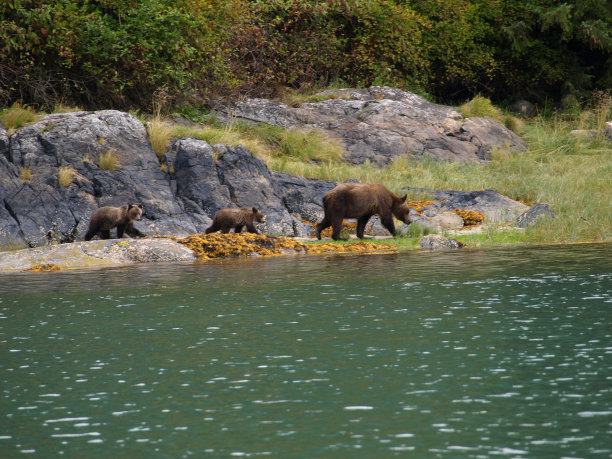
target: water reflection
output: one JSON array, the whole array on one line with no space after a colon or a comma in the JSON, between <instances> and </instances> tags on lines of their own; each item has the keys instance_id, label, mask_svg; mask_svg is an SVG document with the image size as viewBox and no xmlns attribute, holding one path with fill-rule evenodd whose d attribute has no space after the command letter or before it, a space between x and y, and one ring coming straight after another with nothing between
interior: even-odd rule
<instances>
[{"instance_id":1,"label":"water reflection","mask_svg":"<svg viewBox=\"0 0 612 459\"><path fill-rule=\"evenodd\" d=\"M609 457L612 452L607 439L612 411L609 380L610 364L611 245L596 245L341 257L283 258L200 264L141 266L84 273L67 272L3 276L0 291L0 357L3 415L0 422L0 448L9 457L31 454L43 457L65 455L74 457L163 455L168 457L272 455L278 457L374 456L463 457Z\"/></svg>"}]
</instances>

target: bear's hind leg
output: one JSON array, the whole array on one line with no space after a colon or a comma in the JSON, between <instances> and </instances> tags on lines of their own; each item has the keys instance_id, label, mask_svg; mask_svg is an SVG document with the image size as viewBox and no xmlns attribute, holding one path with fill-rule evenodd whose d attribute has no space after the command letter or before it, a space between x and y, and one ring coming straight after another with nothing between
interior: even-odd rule
<instances>
[{"instance_id":1,"label":"bear's hind leg","mask_svg":"<svg viewBox=\"0 0 612 459\"><path fill-rule=\"evenodd\" d=\"M340 235L342 228L343 219L341 218L334 218L332 221L332 226L333 230L332 235L332 239L336 241L340 239Z\"/></svg>"},{"instance_id":2,"label":"bear's hind leg","mask_svg":"<svg viewBox=\"0 0 612 459\"><path fill-rule=\"evenodd\" d=\"M365 215L367 216L360 217L358 220L357 224L356 233L358 238L363 239L364 235L365 227L367 223L371 216L369 215Z\"/></svg>"}]
</instances>

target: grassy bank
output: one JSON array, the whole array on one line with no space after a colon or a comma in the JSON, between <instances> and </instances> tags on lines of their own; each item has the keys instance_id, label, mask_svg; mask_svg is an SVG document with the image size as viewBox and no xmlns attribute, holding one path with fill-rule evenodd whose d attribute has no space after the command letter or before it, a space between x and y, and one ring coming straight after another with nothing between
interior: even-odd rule
<instances>
[{"instance_id":1,"label":"grassy bank","mask_svg":"<svg viewBox=\"0 0 612 459\"><path fill-rule=\"evenodd\" d=\"M612 94L601 94L588 107L570 112L552 114L524 120L518 120L479 100L461 107L466 116L491 116L513 128L527 142L528 150L519 154L495 150L491 161L485 164L442 162L427 158L421 159L399 158L386 168L379 168L369 164L358 166L343 163L339 157L338 144L325 138L322 134L293 132L289 136L286 131L264 125L248 126L238 124L220 127L211 126L199 133L179 128L168 135L176 137L189 134L214 142L219 141L236 145L241 143L266 162L270 169L307 177L336 181L344 181L350 178L370 183L380 182L399 194L406 186L430 189L470 191L489 188L529 205L547 202L558 217L523 231L511 231L488 227L483 233L456 237L471 245L493 245L511 243L558 243L612 240L612 207L610 203L612 168L612 142L602 135L588 136L572 135L571 130L603 129L605 122L612 119ZM426 199L430 197L421 193L412 195L410 199ZM412 239L397 243L410 246L416 238Z\"/></svg>"}]
</instances>

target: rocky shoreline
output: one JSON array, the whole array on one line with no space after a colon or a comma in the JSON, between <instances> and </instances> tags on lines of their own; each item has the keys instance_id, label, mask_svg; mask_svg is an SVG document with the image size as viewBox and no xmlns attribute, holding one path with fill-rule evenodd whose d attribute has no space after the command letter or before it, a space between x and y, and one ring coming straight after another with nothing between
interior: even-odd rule
<instances>
[{"instance_id":1,"label":"rocky shoreline","mask_svg":"<svg viewBox=\"0 0 612 459\"><path fill-rule=\"evenodd\" d=\"M61 244L76 243L66 253L87 253L95 266L96 260L137 257L122 252L144 252L144 257L156 258L155 239L115 242L101 241L80 245L93 212L101 206L119 206L131 203L143 205L142 219L135 226L148 236L184 237L205 232L219 208L257 206L267 218L265 224L258 224L257 229L266 235L305 238L313 236L314 226L323 216L322 197L339 183L296 176L269 170L266 164L243 146L213 145L195 138L181 138L171 141L164 156L158 157L150 146L146 125L130 114L112 110L77 112L39 116L33 124L9 131L0 125L0 251L28 248L43 251L61 251ZM292 129L320 129L340 139L345 151L344 161L358 164L368 161L374 166L386 164L397 155L426 156L453 161L485 161L492 148L525 149L522 140L500 124L488 119L464 118L449 107L433 104L413 94L390 88L374 87L362 90L343 90L328 100L291 107L276 102L257 99L243 101L216 112L220 119L236 119L248 122L263 122ZM461 229L472 215L481 215L489 223L504 222L514 225L517 218L531 209L490 189L469 192L427 190L433 200L413 204L412 222L435 231ZM376 218L372 218L365 232L371 236L389 235ZM172 261L188 255L169 249L160 259ZM103 166L103 155L110 155L117 161L114 167ZM0 263L7 263L11 256L3 252ZM69 171L69 182L62 182L60 175ZM423 191L406 185L402 192ZM109 247L125 247L116 255Z\"/></svg>"},{"instance_id":2,"label":"rocky shoreline","mask_svg":"<svg viewBox=\"0 0 612 459\"><path fill-rule=\"evenodd\" d=\"M308 245L295 238L279 237L271 237L249 233L235 234L218 234L200 234L191 235L185 238L165 237L138 239L114 239L60 244L0 253L0 273L33 272L67 270L84 270L117 267L142 263L160 263L193 262L217 259L237 259L249 257L283 256L290 255L391 252L396 250L393 245L379 244L363 241L346 244L336 244L328 243Z\"/></svg>"}]
</instances>

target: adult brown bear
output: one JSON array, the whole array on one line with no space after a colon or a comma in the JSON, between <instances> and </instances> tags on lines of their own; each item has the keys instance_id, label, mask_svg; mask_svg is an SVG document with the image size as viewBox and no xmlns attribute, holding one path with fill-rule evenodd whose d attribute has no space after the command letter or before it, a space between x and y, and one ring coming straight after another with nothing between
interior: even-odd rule
<instances>
[{"instance_id":1,"label":"adult brown bear","mask_svg":"<svg viewBox=\"0 0 612 459\"><path fill-rule=\"evenodd\" d=\"M323 197L324 217L322 221L316 225L316 237L321 240L321 231L331 225L333 229L332 238L338 241L344 218L357 218L357 237L363 238L366 224L372 215L379 215L383 225L391 234L395 236L395 226L393 220L393 216L406 223L410 223L409 213L410 209L406 202L407 195L400 197L394 194L381 184L371 184L343 183L331 190Z\"/></svg>"},{"instance_id":2,"label":"adult brown bear","mask_svg":"<svg viewBox=\"0 0 612 459\"><path fill-rule=\"evenodd\" d=\"M245 225L248 232L258 234L253 222L265 223L265 217L256 207L248 208L244 207L242 208L224 208L220 210L214 215L212 225L204 231L207 234L220 230L224 233L228 233L231 228L235 228L235 233L240 233Z\"/></svg>"},{"instance_id":3,"label":"adult brown bear","mask_svg":"<svg viewBox=\"0 0 612 459\"><path fill-rule=\"evenodd\" d=\"M121 238L124 232L131 236L145 237L146 235L133 227L133 222L141 219L142 213L142 205L129 204L118 207L107 206L97 209L91 217L88 230L84 238L86 242L99 232L102 239L110 239L110 230L117 227L117 238Z\"/></svg>"}]
</instances>

